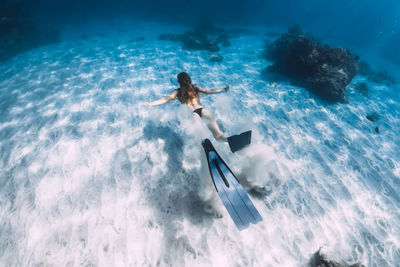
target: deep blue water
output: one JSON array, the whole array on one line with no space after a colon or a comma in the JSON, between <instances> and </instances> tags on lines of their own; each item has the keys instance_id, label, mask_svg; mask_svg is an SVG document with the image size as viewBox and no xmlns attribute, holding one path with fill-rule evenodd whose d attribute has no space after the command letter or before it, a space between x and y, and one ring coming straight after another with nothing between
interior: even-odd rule
<instances>
[{"instance_id":1,"label":"deep blue water","mask_svg":"<svg viewBox=\"0 0 400 267\"><path fill-rule=\"evenodd\" d=\"M271 33L281 34L297 23L324 43L348 48L377 70L387 69L399 82L400 4L396 1L338 1L330 3L318 1L253 1L246 1L127 1L87 1L83 4L72 1L18 1L17 9L0 12L2 17L8 16L27 21L38 29L56 31L59 39L42 45L27 46L0 63L0 266L82 266L307 266L310 257L320 248L332 260L349 264L359 262L367 266L400 266L400 152L400 98L398 85L375 84L359 74L347 87L349 103L328 104L301 87L263 78L262 71L271 63L263 57L265 45L277 39ZM211 139L221 156L232 168L247 189L264 188L266 193L250 195L264 220L239 233L214 191L200 141L206 137ZM221 88L230 83L230 92L200 97L202 104L213 113L222 130L229 135L253 129L253 145L233 155L225 144L215 142L203 121L194 118L191 110L177 101L154 107L147 107L142 104L165 96L178 86L175 76L182 71L189 72L194 82L205 88ZM249 32L231 37L231 46L223 47L218 53L183 49L180 43L158 40L159 34L184 33L204 18L225 28L240 27ZM357 82L365 82L369 88L368 97L354 89ZM223 56L223 62L210 62L209 57L215 54ZM379 113L379 118L373 122L365 116Z\"/></svg>"}]
</instances>

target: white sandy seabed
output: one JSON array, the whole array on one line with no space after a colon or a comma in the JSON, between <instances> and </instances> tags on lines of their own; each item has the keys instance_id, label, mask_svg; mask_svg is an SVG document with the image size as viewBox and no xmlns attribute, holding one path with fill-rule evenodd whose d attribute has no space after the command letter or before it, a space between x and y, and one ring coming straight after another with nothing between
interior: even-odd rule
<instances>
[{"instance_id":1,"label":"white sandy seabed","mask_svg":"<svg viewBox=\"0 0 400 267\"><path fill-rule=\"evenodd\" d=\"M265 39L261 34L245 35L232 39L232 46L222 49L223 63L209 63L210 52L182 50L178 43L157 40L158 34L182 32L186 29L152 27L145 31L112 31L80 38L67 38L62 42L26 52L0 65L0 261L2 266L303 266L321 246L330 259L349 263L360 262L368 266L400 266L400 152L400 119L398 89L370 83L369 98L354 90L354 83L348 86L350 104L329 105L314 97L304 89L284 83L274 83L261 79L260 72L269 64L262 57ZM264 219L261 223L239 232L213 191L200 140L209 137L221 155L246 185L266 188L266 194L251 197ZM175 77L181 71L187 71L195 82L206 88L218 88L231 84L229 93L201 97L202 104L213 112L222 129L229 135L253 129L253 146L233 155L227 145L215 142L205 125L200 120L193 120L192 111L176 102L149 108L140 104L169 94L177 85ZM377 122L368 121L365 116L374 111L381 115ZM209 199L214 199L215 214L210 214ZM374 130L377 125L381 131L378 135ZM361 76L353 81L364 81Z\"/></svg>"}]
</instances>

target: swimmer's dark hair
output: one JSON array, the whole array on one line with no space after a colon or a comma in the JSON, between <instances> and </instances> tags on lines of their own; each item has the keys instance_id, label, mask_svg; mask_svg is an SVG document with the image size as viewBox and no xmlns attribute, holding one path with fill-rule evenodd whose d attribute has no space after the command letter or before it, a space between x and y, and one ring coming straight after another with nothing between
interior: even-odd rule
<instances>
[{"instance_id":1,"label":"swimmer's dark hair","mask_svg":"<svg viewBox=\"0 0 400 267\"><path fill-rule=\"evenodd\" d=\"M182 103L188 103L190 99L197 98L198 94L192 83L190 76L185 72L182 72L177 75L178 83L180 84L180 88L178 90L177 96L178 100Z\"/></svg>"}]
</instances>

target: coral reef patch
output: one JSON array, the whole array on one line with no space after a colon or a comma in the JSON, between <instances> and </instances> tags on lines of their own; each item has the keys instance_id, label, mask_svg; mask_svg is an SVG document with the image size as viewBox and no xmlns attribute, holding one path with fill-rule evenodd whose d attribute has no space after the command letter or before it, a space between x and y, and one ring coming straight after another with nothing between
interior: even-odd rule
<instances>
[{"instance_id":1,"label":"coral reef patch","mask_svg":"<svg viewBox=\"0 0 400 267\"><path fill-rule=\"evenodd\" d=\"M305 33L299 26L294 26L276 40L271 44L267 45L265 57L274 63L267 68L267 72L279 73L290 79L293 83L304 87L327 101L338 102L347 102L346 87L359 72L359 67L357 63L357 59L349 50L342 48L331 47L327 45L323 45L309 34Z\"/></svg>"}]
</instances>

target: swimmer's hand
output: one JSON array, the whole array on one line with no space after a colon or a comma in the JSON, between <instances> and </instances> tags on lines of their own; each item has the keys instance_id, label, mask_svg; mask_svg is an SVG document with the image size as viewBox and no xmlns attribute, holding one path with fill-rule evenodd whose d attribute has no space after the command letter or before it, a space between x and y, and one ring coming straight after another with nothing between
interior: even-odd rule
<instances>
[{"instance_id":1,"label":"swimmer's hand","mask_svg":"<svg viewBox=\"0 0 400 267\"><path fill-rule=\"evenodd\" d=\"M225 93L226 92L229 90L230 86L231 85L227 85L224 89Z\"/></svg>"},{"instance_id":2,"label":"swimmer's hand","mask_svg":"<svg viewBox=\"0 0 400 267\"><path fill-rule=\"evenodd\" d=\"M151 103L147 102L144 102L143 105L148 107L152 106Z\"/></svg>"}]
</instances>

